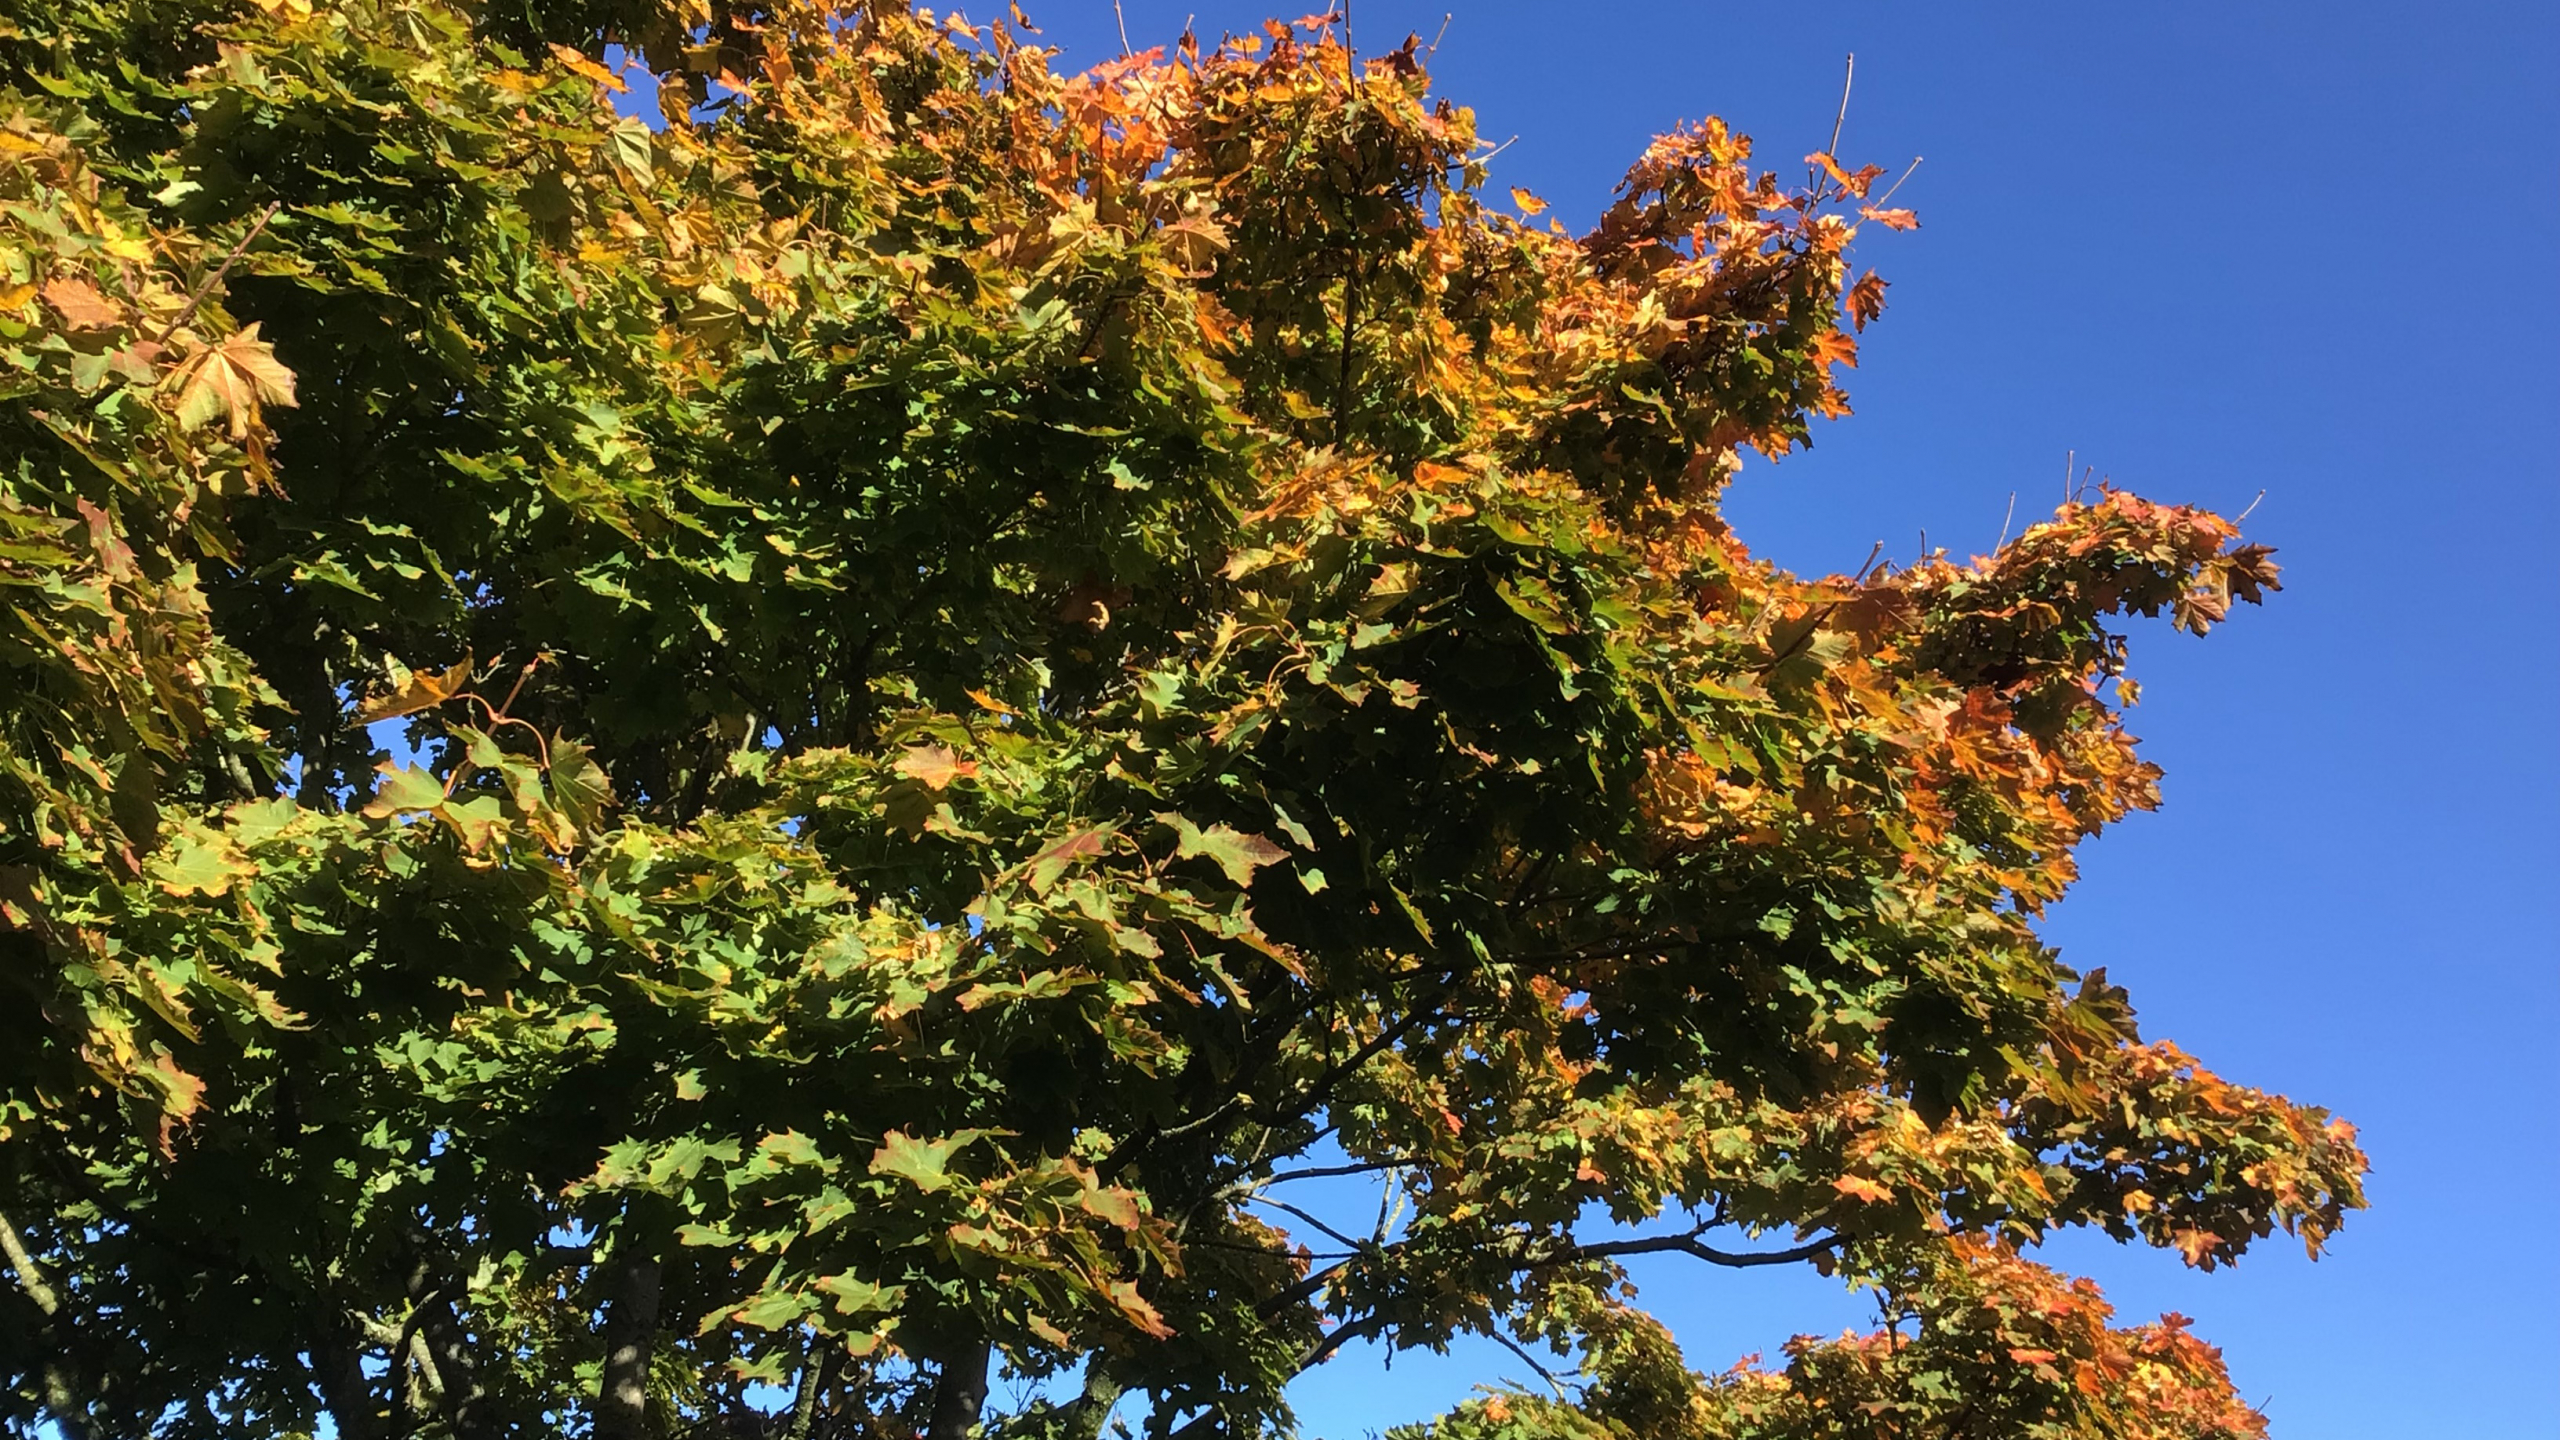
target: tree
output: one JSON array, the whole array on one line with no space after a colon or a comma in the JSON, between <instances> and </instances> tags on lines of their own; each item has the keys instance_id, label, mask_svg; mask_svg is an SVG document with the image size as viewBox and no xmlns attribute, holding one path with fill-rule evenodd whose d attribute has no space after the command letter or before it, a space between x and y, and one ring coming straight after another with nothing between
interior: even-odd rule
<instances>
[{"instance_id":1,"label":"tree","mask_svg":"<svg viewBox=\"0 0 2560 1440\"><path fill-rule=\"evenodd\" d=\"M1885 291L1847 263L1860 226L1910 227L1832 156L1787 190L1716 120L1656 141L1587 236L1492 202L1470 113L1429 95L1416 46L1360 59L1322 19L1058 76L1026 23L785 0L0 0L0 587L0 967L17 997L0 1013L0 1358L15 1433L202 1435L1093 1435L1129 1391L1158 1437L1285 1429L1284 1384L1356 1337L1430 1346L1468 1332L1554 1347L1587 1381L1561 1398L1492 1393L1428 1428L1431 1436L2243 1436L2264 1430L2182 1321L2116 1329L2096 1292L2020 1258L2055 1229L2092 1225L2214 1268L2281 1226L2316 1252L2362 1195L2352 1129L2140 1037L2125 992L2065 967L2032 927L2071 882L2073 846L2156 797L2128 732L2118 616L2203 632L2276 584L2269 556L2210 513L2088 492L1992 555L1805 580L1753 559L1716 513L1738 455L1805 444ZM1883 1296L1893 1324L1709 1379L1628 1299L1619 1262L1640 1252L1819 1268ZM1309 1224L1290 1186L1351 1171L1395 1187L1408 1216L1370 1236ZM616 116L623 52L658 83L663 127ZM996 1363L1053 1385L1019 1414L985 1407Z\"/></svg>"}]
</instances>

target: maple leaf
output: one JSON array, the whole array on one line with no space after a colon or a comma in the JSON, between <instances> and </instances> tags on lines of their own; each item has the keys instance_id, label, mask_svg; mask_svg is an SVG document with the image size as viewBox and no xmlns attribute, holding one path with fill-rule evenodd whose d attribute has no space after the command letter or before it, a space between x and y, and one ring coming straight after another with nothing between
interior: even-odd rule
<instances>
[{"instance_id":1,"label":"maple leaf","mask_svg":"<svg viewBox=\"0 0 2560 1440\"><path fill-rule=\"evenodd\" d=\"M274 359L272 347L258 338L259 324L253 323L215 345L198 350L172 377L178 388L177 418L184 429L197 429L227 414L231 439L245 440L262 404L296 405L293 373Z\"/></svg>"},{"instance_id":2,"label":"maple leaf","mask_svg":"<svg viewBox=\"0 0 2560 1440\"><path fill-rule=\"evenodd\" d=\"M444 805L449 797L445 783L426 769L402 765L394 761L384 761L377 769L380 779L374 796L361 812L366 818L383 819L402 813L432 810Z\"/></svg>"},{"instance_id":3,"label":"maple leaf","mask_svg":"<svg viewBox=\"0 0 2560 1440\"><path fill-rule=\"evenodd\" d=\"M558 739L549 747L550 765L546 777L553 802L582 833L595 831L614 798L606 771L593 759L588 746L573 740Z\"/></svg>"},{"instance_id":4,"label":"maple leaf","mask_svg":"<svg viewBox=\"0 0 2560 1440\"><path fill-rule=\"evenodd\" d=\"M919 781L934 790L946 789L955 779L973 777L979 769L974 761L959 757L949 748L935 743L908 747L894 764L897 772Z\"/></svg>"},{"instance_id":5,"label":"maple leaf","mask_svg":"<svg viewBox=\"0 0 2560 1440\"><path fill-rule=\"evenodd\" d=\"M1086 1189L1077 1201L1082 1209L1123 1230L1135 1230L1142 1220L1142 1212L1136 1196L1126 1189L1098 1186Z\"/></svg>"},{"instance_id":6,"label":"maple leaf","mask_svg":"<svg viewBox=\"0 0 2560 1440\"><path fill-rule=\"evenodd\" d=\"M1185 817L1168 813L1156 817L1176 829L1178 858L1208 857L1214 861L1236 887L1248 886L1255 869L1284 860L1291 853L1263 837L1237 831L1221 822L1202 829Z\"/></svg>"},{"instance_id":7,"label":"maple leaf","mask_svg":"<svg viewBox=\"0 0 2560 1440\"><path fill-rule=\"evenodd\" d=\"M1872 206L1862 206L1859 212L1863 218L1871 220L1896 230L1914 230L1920 225L1914 212L1903 208L1880 208Z\"/></svg>"},{"instance_id":8,"label":"maple leaf","mask_svg":"<svg viewBox=\"0 0 2560 1440\"><path fill-rule=\"evenodd\" d=\"M1893 1192L1884 1186L1868 1178L1852 1175L1836 1177L1831 1183L1834 1189L1843 1196L1867 1203L1881 1203L1891 1200Z\"/></svg>"},{"instance_id":9,"label":"maple leaf","mask_svg":"<svg viewBox=\"0 0 2560 1440\"><path fill-rule=\"evenodd\" d=\"M1860 332L1881 315L1885 305L1884 293L1889 283L1870 270L1851 286L1847 294L1847 308L1856 329Z\"/></svg>"},{"instance_id":10,"label":"maple leaf","mask_svg":"<svg viewBox=\"0 0 2560 1440\"><path fill-rule=\"evenodd\" d=\"M951 1157L960 1149L989 1133L983 1130L963 1130L937 1140L918 1141L900 1130L887 1133L869 1165L872 1174L898 1177L926 1194L940 1191L953 1183L946 1167Z\"/></svg>"},{"instance_id":11,"label":"maple leaf","mask_svg":"<svg viewBox=\"0 0 2560 1440\"><path fill-rule=\"evenodd\" d=\"M125 313L87 281L68 277L57 277L44 282L40 291L48 305L61 315L67 327L74 331L93 331L115 328L124 323Z\"/></svg>"},{"instance_id":12,"label":"maple leaf","mask_svg":"<svg viewBox=\"0 0 2560 1440\"><path fill-rule=\"evenodd\" d=\"M357 708L354 719L358 725L367 725L424 711L444 703L461 693L471 680L473 661L467 654L464 659L442 671L407 672L395 669L395 676L405 674L405 679L390 692L370 699Z\"/></svg>"},{"instance_id":13,"label":"maple leaf","mask_svg":"<svg viewBox=\"0 0 2560 1440\"><path fill-rule=\"evenodd\" d=\"M257 874L257 867L221 836L184 831L175 836L168 848L152 861L152 878L167 893L174 896L197 894L209 896L225 893L237 882Z\"/></svg>"},{"instance_id":14,"label":"maple leaf","mask_svg":"<svg viewBox=\"0 0 2560 1440\"><path fill-rule=\"evenodd\" d=\"M815 1287L833 1298L835 1307L840 1314L850 1317L893 1312L904 1296L904 1286L884 1286L846 1273L822 1277L814 1282Z\"/></svg>"},{"instance_id":15,"label":"maple leaf","mask_svg":"<svg viewBox=\"0 0 2560 1440\"><path fill-rule=\"evenodd\" d=\"M1104 854L1105 842L1117 827L1107 824L1085 827L1074 831L1035 854L1027 868L1028 881L1035 892L1044 892L1072 865Z\"/></svg>"},{"instance_id":16,"label":"maple leaf","mask_svg":"<svg viewBox=\"0 0 2560 1440\"><path fill-rule=\"evenodd\" d=\"M553 58L565 68L582 77L620 93L628 91L628 85L617 75L575 48L553 42L548 46Z\"/></svg>"},{"instance_id":17,"label":"maple leaf","mask_svg":"<svg viewBox=\"0 0 2560 1440\"><path fill-rule=\"evenodd\" d=\"M1108 1297L1124 1317L1143 1333L1154 1339L1170 1339L1174 1333L1159 1311L1140 1294L1132 1281L1116 1281L1106 1287Z\"/></svg>"}]
</instances>

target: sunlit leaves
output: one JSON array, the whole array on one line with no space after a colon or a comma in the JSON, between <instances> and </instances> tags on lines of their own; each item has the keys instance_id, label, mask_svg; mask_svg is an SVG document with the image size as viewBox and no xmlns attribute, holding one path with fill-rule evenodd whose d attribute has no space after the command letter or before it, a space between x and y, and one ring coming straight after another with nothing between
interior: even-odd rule
<instances>
[{"instance_id":1,"label":"sunlit leaves","mask_svg":"<svg viewBox=\"0 0 2560 1440\"><path fill-rule=\"evenodd\" d=\"M2082 1224L2220 1265L2280 1227L2318 1247L2363 1197L2352 1131L2139 1036L2121 992L2073 981L2029 925L2074 880L2074 846L2158 797L2123 722L2126 616L2202 633L2277 586L2269 555L2205 512L2087 493L1994 554L1805 579L1754 560L1717 511L1743 450L1784 457L1831 416L1886 289L1850 252L1911 220L1835 156L1790 189L1720 120L1657 140L1589 234L1571 236L1523 191L1497 214L1472 115L1431 94L1419 47L1361 57L1327 18L1057 76L1023 29L884 8L562 17L550 7L182 5L166 25L121 0L1 7L0 73L31 116L0 130L0 379L20 469L0 479L6 936L41 998L0 1072L8 1208L95 1309L62 1352L106 1421L182 1435L588 1427L608 1314L649 1265L662 1302L643 1377L671 1425L761 1427L750 1385L812 1386L812 1435L912 1426L935 1373L992 1344L1022 1374L1146 1390L1155 1414L1274 1429L1289 1378L1353 1335L1432 1345L1470 1329L1558 1343L1596 1382L1574 1405L1495 1395L1450 1419L1449 1434L1917 1435L1981 1403L2011 1434L2240 1432L2219 1367L2176 1326L2112 1329L2093 1293L2018 1262L2013 1247ZM1944 1341L1800 1345L1784 1369L1703 1380L1622 1297L1604 1211L1705 1264L1809 1263L1907 1299ZM1375 1237L1324 1235L1275 1207L1320 1135L1404 1197ZM614 114L594 25L657 69L665 129ZM220 1310L172 1275L228 1277Z\"/></svg>"},{"instance_id":2,"label":"sunlit leaves","mask_svg":"<svg viewBox=\"0 0 2560 1440\"><path fill-rule=\"evenodd\" d=\"M295 405L294 376L275 359L272 346L258 339L258 325L253 323L219 343L201 349L180 366L170 380L177 392L177 417L182 427L191 429L225 419L233 440L246 439L263 405Z\"/></svg>"}]
</instances>

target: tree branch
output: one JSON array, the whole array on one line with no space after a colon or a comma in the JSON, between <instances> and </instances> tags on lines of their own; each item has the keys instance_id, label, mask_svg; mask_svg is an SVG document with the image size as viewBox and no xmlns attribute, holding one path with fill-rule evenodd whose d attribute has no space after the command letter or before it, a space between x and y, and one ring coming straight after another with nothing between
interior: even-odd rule
<instances>
[{"instance_id":1,"label":"tree branch","mask_svg":"<svg viewBox=\"0 0 2560 1440\"><path fill-rule=\"evenodd\" d=\"M1375 1247L1346 1236L1302 1208L1265 1196L1248 1196L1246 1202L1264 1205L1281 1210L1306 1222L1337 1242L1351 1248L1354 1253L1362 1253Z\"/></svg>"},{"instance_id":2,"label":"tree branch","mask_svg":"<svg viewBox=\"0 0 2560 1440\"><path fill-rule=\"evenodd\" d=\"M51 1351L37 1367L44 1407L64 1434L74 1440L94 1440L97 1434L72 1374L62 1361L69 1351L67 1318L62 1314L61 1297L45 1277L6 1213L0 1213L0 1248L15 1275L19 1288L44 1316L45 1328L53 1333Z\"/></svg>"},{"instance_id":3,"label":"tree branch","mask_svg":"<svg viewBox=\"0 0 2560 1440\"><path fill-rule=\"evenodd\" d=\"M1729 1252L1705 1245L1698 1237L1701 1232L1693 1231L1681 1234L1573 1246L1529 1262L1532 1267L1641 1254L1681 1253L1727 1268L1748 1268L1796 1263L1819 1256L1845 1243L1845 1237L1835 1233L1786 1250L1770 1252Z\"/></svg>"},{"instance_id":4,"label":"tree branch","mask_svg":"<svg viewBox=\"0 0 2560 1440\"><path fill-rule=\"evenodd\" d=\"M1355 1340L1374 1338L1378 1332L1386 1327L1387 1317L1382 1313L1375 1313L1362 1319L1341 1325L1300 1356L1291 1369L1291 1374L1299 1374L1328 1359L1341 1348Z\"/></svg>"}]
</instances>

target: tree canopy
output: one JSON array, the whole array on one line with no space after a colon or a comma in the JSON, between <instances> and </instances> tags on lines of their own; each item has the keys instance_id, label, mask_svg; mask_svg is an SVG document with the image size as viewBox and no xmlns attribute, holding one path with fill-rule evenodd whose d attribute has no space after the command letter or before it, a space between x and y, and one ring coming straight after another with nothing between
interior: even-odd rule
<instances>
[{"instance_id":1,"label":"tree canopy","mask_svg":"<svg viewBox=\"0 0 2560 1440\"><path fill-rule=\"evenodd\" d=\"M1476 1437L2240 1437L2265 1428L2182 1320L2118 1327L2097 1290L2024 1257L2045 1235L2088 1226L2216 1268L2281 1228L2316 1252L2363 1195L2353 1130L2140 1035L2126 994L2038 940L2081 841L2157 799L2126 725L2125 620L2202 633L2277 584L2269 554L2215 515L2095 488L1987 555L1804 579L1753 557L1717 511L1739 456L1802 446L1885 299L1852 240L1914 221L1834 156L1785 185L1714 119L1655 141L1586 235L1491 187L1471 112L1430 93L1419 46L1356 55L1325 17L1059 74L1028 23L810 0L0 0L0 1233L6 1426L69 1436L1095 1436L1113 1412L1156 1438L1285 1432L1284 1386L1346 1344L1499 1336L1579 1374L1553 1392L1489 1392L1414 1435ZM1665 1251L1712 1266L1809 1265L1878 1294L1892 1324L1703 1373L1631 1299L1621 1263ZM1346 1233L1290 1197L1350 1173L1398 1197L1374 1233ZM1045 1382L1025 1409L988 1404L991 1371ZM665 113L644 125L610 103L635 79Z\"/></svg>"}]
</instances>

